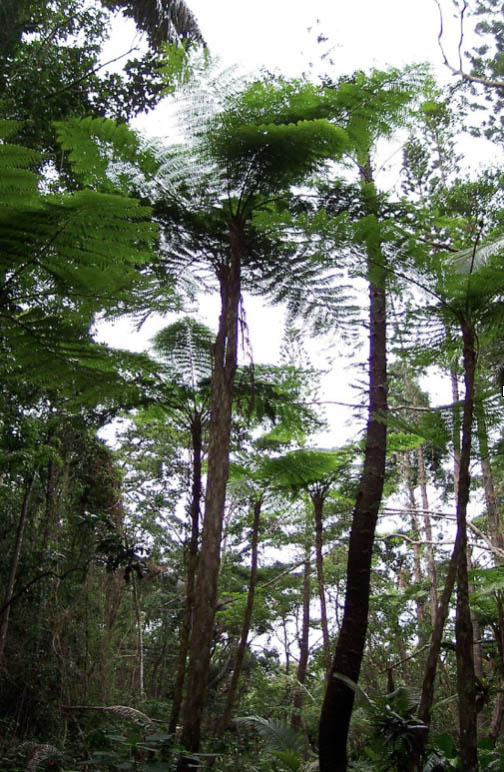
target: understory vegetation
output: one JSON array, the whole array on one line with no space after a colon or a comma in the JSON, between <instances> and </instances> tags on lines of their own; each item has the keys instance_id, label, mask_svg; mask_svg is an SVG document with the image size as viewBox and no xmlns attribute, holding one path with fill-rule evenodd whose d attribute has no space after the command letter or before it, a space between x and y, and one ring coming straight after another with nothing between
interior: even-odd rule
<instances>
[{"instance_id":1,"label":"understory vegetation","mask_svg":"<svg viewBox=\"0 0 504 772\"><path fill-rule=\"evenodd\" d=\"M440 56L453 75L449 88L437 83L427 65L288 79L275 72L244 77L214 61L190 6L179 0L5 0L0 8L0 684L0 768L9 772L47 771L231 772L410 772L504 770L504 453L504 170L501 159L504 136L504 5L496 0L455 1L459 61L451 61L444 48L445 7L441 4ZM274 365L252 355L246 313L251 296L286 311L282 347ZM137 330L155 316L159 329L143 354L100 343L102 324L127 316ZM103 47L122 13L144 34L143 52L130 51L117 74L103 65ZM168 99L178 110L179 138L151 139L133 130L131 122ZM206 326L197 310L210 294L221 304L213 326ZM469 163L479 148L493 147L493 164ZM476 31L479 47L464 51L467 30ZM339 405L340 426L325 417L329 405ZM402 160L388 169L389 152L399 146ZM343 390L343 369L355 388Z\"/></svg>"}]
</instances>

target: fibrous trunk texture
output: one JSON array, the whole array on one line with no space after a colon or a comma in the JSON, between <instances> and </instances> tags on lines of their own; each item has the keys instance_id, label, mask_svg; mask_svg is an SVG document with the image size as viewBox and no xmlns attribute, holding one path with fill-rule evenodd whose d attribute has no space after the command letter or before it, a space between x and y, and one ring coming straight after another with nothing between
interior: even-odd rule
<instances>
[{"instance_id":1,"label":"fibrous trunk texture","mask_svg":"<svg viewBox=\"0 0 504 772\"><path fill-rule=\"evenodd\" d=\"M323 561L323 511L325 491L317 491L311 495L314 511L315 531L316 566L321 618L321 626L323 642L324 658L327 674L329 674L331 666L331 658L326 603Z\"/></svg>"},{"instance_id":2,"label":"fibrous trunk texture","mask_svg":"<svg viewBox=\"0 0 504 772\"><path fill-rule=\"evenodd\" d=\"M423 452L423 446L419 445L416 450L418 469L419 482L424 513L424 525L426 540L427 571L430 585L429 592L431 623L434 626L436 619L436 614L438 601L437 586L437 575L434 554L432 529L429 511L429 504L427 490L427 484L424 453Z\"/></svg>"},{"instance_id":3,"label":"fibrous trunk texture","mask_svg":"<svg viewBox=\"0 0 504 772\"><path fill-rule=\"evenodd\" d=\"M254 503L253 511L254 515L251 542L251 570L246 604L239 643L237 649L231 681L227 693L226 701L216 734L221 735L228 727L240 677L248 639L253 612L255 592L257 582L259 533L262 498L258 498Z\"/></svg>"},{"instance_id":4,"label":"fibrous trunk texture","mask_svg":"<svg viewBox=\"0 0 504 772\"><path fill-rule=\"evenodd\" d=\"M221 312L218 332L215 344L210 403L209 441L206 496L201 548L196 582L187 679L187 689L183 713L183 730L181 740L184 747L191 752L199 751L201 723L208 676L216 606L223 518L229 467L229 455L234 379L237 365L238 331L238 318L241 289L240 273L243 238L243 221L235 215L230 222L230 253L229 260L220 264L218 270L221 300ZM183 757L179 765L179 770L190 770L191 760Z\"/></svg>"},{"instance_id":5,"label":"fibrous trunk texture","mask_svg":"<svg viewBox=\"0 0 504 772\"><path fill-rule=\"evenodd\" d=\"M3 608L0 624L0 663L2 662L4 654L7 636L11 602L13 597L14 589L19 561L21 553L24 532L29 506L30 500L34 485L35 475L28 479L26 486L16 531L16 539L13 556L12 556L4 599Z\"/></svg>"},{"instance_id":6,"label":"fibrous trunk texture","mask_svg":"<svg viewBox=\"0 0 504 772\"><path fill-rule=\"evenodd\" d=\"M302 622L301 636L299 642L299 660L296 675L297 684L294 695L291 724L294 729L300 729L302 725L301 712L304 701L305 692L304 687L306 679L309 654L309 627L310 623L311 575L310 550L309 533L306 534L305 555L303 574Z\"/></svg>"},{"instance_id":7,"label":"fibrous trunk texture","mask_svg":"<svg viewBox=\"0 0 504 772\"><path fill-rule=\"evenodd\" d=\"M462 425L462 436L457 504L457 537L459 544L457 574L457 596L455 630L456 635L457 687L459 702L460 755L462 768L467 772L476 771L478 767L477 756L477 718L475 698L475 681L473 651L473 630L470 614L467 557L467 540L466 517L470 486L470 472L469 468L471 448L473 415L474 409L474 386L476 362L474 329L469 321L463 321L462 327L465 392Z\"/></svg>"},{"instance_id":8,"label":"fibrous trunk texture","mask_svg":"<svg viewBox=\"0 0 504 772\"><path fill-rule=\"evenodd\" d=\"M322 707L319 729L319 756L320 772L347 772L347 739L355 692L335 675L340 673L357 683L363 657L367 630L372 556L377 517L383 491L386 453L386 422L387 408L385 259L376 232L366 243L368 264L370 309L369 314L369 402L364 461L353 517L349 543L344 611L341 628ZM370 216L376 211L376 193L369 162L362 170L364 195Z\"/></svg>"},{"instance_id":9,"label":"fibrous trunk texture","mask_svg":"<svg viewBox=\"0 0 504 772\"><path fill-rule=\"evenodd\" d=\"M194 600L194 592L198 555L200 508L202 485L202 429L201 418L199 414L193 418L191 429L192 445L192 486L190 507L191 527L191 533L187 565L186 592L182 625L180 636L180 644L176 678L169 724L169 734L176 734L182 702L187 656L189 646Z\"/></svg>"}]
</instances>

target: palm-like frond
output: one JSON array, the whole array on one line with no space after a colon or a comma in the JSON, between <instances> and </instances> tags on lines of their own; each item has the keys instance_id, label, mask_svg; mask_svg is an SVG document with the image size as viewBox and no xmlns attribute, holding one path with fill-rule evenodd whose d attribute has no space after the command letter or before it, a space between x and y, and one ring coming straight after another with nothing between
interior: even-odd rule
<instances>
[{"instance_id":1,"label":"palm-like frond","mask_svg":"<svg viewBox=\"0 0 504 772\"><path fill-rule=\"evenodd\" d=\"M268 750L276 752L294 753L299 755L298 762L299 764L303 748L302 740L298 734L293 728L281 721L275 718L267 719L259 716L235 717L234 722L238 724L251 725L255 727L260 735L267 745Z\"/></svg>"},{"instance_id":2,"label":"palm-like frond","mask_svg":"<svg viewBox=\"0 0 504 772\"><path fill-rule=\"evenodd\" d=\"M495 240L474 248L474 246L467 249L461 250L450 254L448 261L455 271L465 274L469 273L471 269L475 270L487 263L490 257L501 252L504 248L504 237L500 237Z\"/></svg>"},{"instance_id":3,"label":"palm-like frond","mask_svg":"<svg viewBox=\"0 0 504 772\"><path fill-rule=\"evenodd\" d=\"M162 43L183 40L196 43L204 43L196 18L184 0L101 0L103 5L112 10L120 10L127 16L133 19L139 29L147 33L150 42L155 48L159 48Z\"/></svg>"},{"instance_id":4,"label":"palm-like frond","mask_svg":"<svg viewBox=\"0 0 504 772\"><path fill-rule=\"evenodd\" d=\"M201 382L211 377L212 369L212 352L215 336L209 328L190 317L186 317L161 330L154 336L154 349L168 367L171 375L180 382L188 384L192 389L196 389Z\"/></svg>"},{"instance_id":5,"label":"palm-like frond","mask_svg":"<svg viewBox=\"0 0 504 772\"><path fill-rule=\"evenodd\" d=\"M57 762L61 758L61 754L55 746L48 744L41 744L29 742L21 744L18 749L27 751L27 757L26 772L38 772L39 769L46 768L46 762L51 761Z\"/></svg>"},{"instance_id":6,"label":"palm-like frond","mask_svg":"<svg viewBox=\"0 0 504 772\"><path fill-rule=\"evenodd\" d=\"M91 710L109 713L120 718L131 722L139 726L148 731L153 731L157 728L155 724L164 723L152 719L144 713L138 710L128 706L116 705L118 706L66 706L66 710Z\"/></svg>"},{"instance_id":7,"label":"palm-like frond","mask_svg":"<svg viewBox=\"0 0 504 772\"><path fill-rule=\"evenodd\" d=\"M300 449L275 458L264 458L261 467L261 474L266 478L271 480L277 487L290 489L306 487L320 482L333 480L348 462L348 453L344 451L332 451L309 449Z\"/></svg>"}]
</instances>

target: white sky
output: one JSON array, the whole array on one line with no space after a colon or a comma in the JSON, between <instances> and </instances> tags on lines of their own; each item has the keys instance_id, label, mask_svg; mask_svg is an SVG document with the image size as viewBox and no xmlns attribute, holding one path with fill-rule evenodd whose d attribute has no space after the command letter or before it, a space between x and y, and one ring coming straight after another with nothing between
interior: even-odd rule
<instances>
[{"instance_id":1,"label":"white sky","mask_svg":"<svg viewBox=\"0 0 504 772\"><path fill-rule=\"evenodd\" d=\"M324 71L337 77L357 69L382 68L428 61L439 79L447 83L452 76L443 65L437 42L439 15L434 0L315 0L197 0L187 0L198 21L213 56L218 56L224 65L240 64L246 72L254 71L263 66L294 77L308 71L315 73ZM245 303L254 357L257 362L278 362L278 351L283 331L283 312L279 309L266 309L257 298L247 298ZM130 323L126 321L100 328L100 339L117 346L142 349L157 329L172 322L173 318L153 318L146 323L140 336L132 337ZM326 399L356 402L356 394L348 387L356 375L347 359L336 364L325 383ZM138 118L134 125L150 136L167 136L167 110L161 106L155 112ZM442 0L445 13L445 49L455 64L457 55L458 27L452 16L452 0ZM106 56L126 50L138 40L133 23L120 24ZM340 444L349 432L342 427L349 411L336 407L330 409L331 431L323 444ZM200 310L202 318L212 328L216 328L218 313L218 298L203 299ZM436 402L450 401L449 385L436 384ZM315 364L322 364L315 344L313 354ZM318 33L329 39L321 44L316 43ZM319 58L327 51L328 55L323 63ZM466 40L470 40L468 23Z\"/></svg>"}]
</instances>

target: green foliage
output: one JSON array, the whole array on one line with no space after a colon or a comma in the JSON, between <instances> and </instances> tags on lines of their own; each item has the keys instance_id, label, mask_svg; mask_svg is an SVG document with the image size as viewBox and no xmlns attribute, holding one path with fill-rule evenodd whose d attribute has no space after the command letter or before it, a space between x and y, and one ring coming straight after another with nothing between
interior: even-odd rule
<instances>
[{"instance_id":1,"label":"green foliage","mask_svg":"<svg viewBox=\"0 0 504 772\"><path fill-rule=\"evenodd\" d=\"M257 716L238 717L233 720L239 725L252 725L258 732L272 757L279 760L284 769L293 772L300 772L302 767L303 751L303 747L301 739L297 732L284 723L276 719L267 719Z\"/></svg>"}]
</instances>

